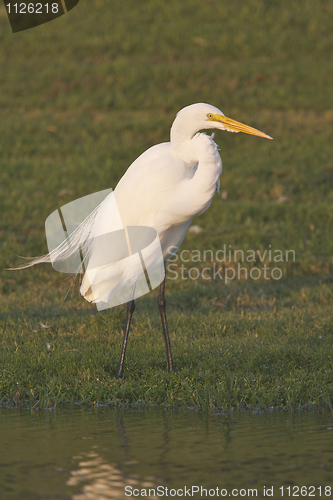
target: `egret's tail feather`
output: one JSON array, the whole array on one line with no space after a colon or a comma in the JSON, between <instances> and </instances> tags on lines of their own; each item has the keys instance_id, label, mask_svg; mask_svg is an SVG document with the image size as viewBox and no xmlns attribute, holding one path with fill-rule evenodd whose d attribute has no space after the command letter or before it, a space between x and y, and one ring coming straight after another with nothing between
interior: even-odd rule
<instances>
[{"instance_id":1,"label":"egret's tail feather","mask_svg":"<svg viewBox=\"0 0 333 500\"><path fill-rule=\"evenodd\" d=\"M60 264L65 264L70 258L77 257L73 262L80 262L76 267L69 270L70 273L75 274L84 272L85 266L89 260L91 252L92 240L92 233L95 221L98 214L102 208L106 200L103 200L57 247L56 247L47 254L37 257L20 257L30 262L11 268L6 270L19 270L31 267L37 264L48 263L52 263L53 267Z\"/></svg>"},{"instance_id":2,"label":"egret's tail feather","mask_svg":"<svg viewBox=\"0 0 333 500\"><path fill-rule=\"evenodd\" d=\"M36 264L43 263L47 263L51 262L50 255L51 254L45 254L45 255L38 257L30 257L18 256L19 258L30 261L28 263L17 266L16 267L6 268L6 270L11 271L19 270L24 269L31 267Z\"/></svg>"}]
</instances>

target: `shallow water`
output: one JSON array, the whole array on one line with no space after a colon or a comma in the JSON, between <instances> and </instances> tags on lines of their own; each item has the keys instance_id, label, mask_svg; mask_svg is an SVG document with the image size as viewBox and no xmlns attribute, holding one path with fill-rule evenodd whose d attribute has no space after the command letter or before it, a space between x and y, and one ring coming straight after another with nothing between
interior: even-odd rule
<instances>
[{"instance_id":1,"label":"shallow water","mask_svg":"<svg viewBox=\"0 0 333 500\"><path fill-rule=\"evenodd\" d=\"M207 414L190 410L150 408L130 410L104 408L90 409L68 407L52 411L46 410L36 411L20 408L0 408L0 499L38 500L51 499L95 500L135 498L134 494L154 498L213 498L227 496L243 498L261 497L286 498L293 496L333 498L333 420L330 414L315 412L292 413L287 411L218 413ZM208 490L200 492L200 487Z\"/></svg>"}]
</instances>

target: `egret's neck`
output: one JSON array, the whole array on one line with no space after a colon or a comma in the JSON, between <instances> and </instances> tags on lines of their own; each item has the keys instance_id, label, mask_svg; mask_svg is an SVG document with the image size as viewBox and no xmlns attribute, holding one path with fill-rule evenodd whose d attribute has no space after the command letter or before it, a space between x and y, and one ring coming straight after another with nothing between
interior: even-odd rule
<instances>
[{"instance_id":1,"label":"egret's neck","mask_svg":"<svg viewBox=\"0 0 333 500\"><path fill-rule=\"evenodd\" d=\"M175 131L171 131L171 144L172 150L175 156L176 156L186 164L191 165L199 162L201 158L201 153L200 148L197 147L197 142L198 135L206 135L204 134L197 134L195 131L194 134L183 134L182 136Z\"/></svg>"},{"instance_id":2,"label":"egret's neck","mask_svg":"<svg viewBox=\"0 0 333 500\"><path fill-rule=\"evenodd\" d=\"M185 163L191 165L195 163L204 168L206 164L209 168L210 164L220 160L217 146L212 137L208 136L204 133L198 133L196 130L193 135L189 134L183 134L183 137L171 132L171 146L174 154Z\"/></svg>"},{"instance_id":3,"label":"egret's neck","mask_svg":"<svg viewBox=\"0 0 333 500\"><path fill-rule=\"evenodd\" d=\"M185 125L178 115L172 125L170 132L170 141L173 149L176 150L182 149L188 145L189 145L191 140L198 131L197 125L193 124L187 122Z\"/></svg>"},{"instance_id":4,"label":"egret's neck","mask_svg":"<svg viewBox=\"0 0 333 500\"><path fill-rule=\"evenodd\" d=\"M181 113L179 113L173 123L170 132L170 140L172 149L175 155L179 157L183 161L188 164L199 163L205 164L207 162L216 161L217 157L219 158L217 147L212 138L203 133L198 132L204 128L205 128L206 123L200 124L200 121L196 120L190 120Z\"/></svg>"},{"instance_id":5,"label":"egret's neck","mask_svg":"<svg viewBox=\"0 0 333 500\"><path fill-rule=\"evenodd\" d=\"M186 210L187 217L192 218L206 210L209 206L215 191L219 189L219 180L222 170L222 162L218 151L218 147L211 137L203 133L197 133L191 138L182 142L171 143L172 150L174 155L179 160L179 168L183 170L186 181L186 189L182 191L182 203ZM185 185L183 181L182 187Z\"/></svg>"}]
</instances>

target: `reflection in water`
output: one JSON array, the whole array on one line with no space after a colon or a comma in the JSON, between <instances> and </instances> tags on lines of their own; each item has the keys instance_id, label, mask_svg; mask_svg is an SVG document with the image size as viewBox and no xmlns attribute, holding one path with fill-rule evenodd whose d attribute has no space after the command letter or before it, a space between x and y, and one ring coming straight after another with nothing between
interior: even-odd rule
<instances>
[{"instance_id":1,"label":"reflection in water","mask_svg":"<svg viewBox=\"0 0 333 500\"><path fill-rule=\"evenodd\" d=\"M119 431L119 437L122 444L122 447L124 451L126 460L129 460L129 452L128 439L125 434L125 431L123 423L123 415L122 415L117 419L117 423Z\"/></svg>"},{"instance_id":2,"label":"reflection in water","mask_svg":"<svg viewBox=\"0 0 333 500\"><path fill-rule=\"evenodd\" d=\"M153 477L147 477L142 480L139 479L138 475L133 474L129 474L125 476L115 464L109 464L95 452L93 451L86 454L85 460L80 462L78 469L71 471L71 478L65 483L69 486L80 486L85 483L80 493L72 495L73 500L118 500L126 498L125 491L127 485L140 490L143 488L147 489L148 493L150 488L155 490L156 486L152 481ZM147 496L146 498L155 499L158 497L152 496ZM84 458L82 457L72 457L75 459ZM126 464L131 466L131 463Z\"/></svg>"},{"instance_id":3,"label":"reflection in water","mask_svg":"<svg viewBox=\"0 0 333 500\"><path fill-rule=\"evenodd\" d=\"M169 412L168 414L167 412L164 425L163 440L161 444L158 449L161 450L160 459L159 457L159 462L164 469L165 473L165 479L169 481L169 478L167 474L167 466L166 468L168 452L169 454L171 447L171 439L170 435L171 427L171 420Z\"/></svg>"},{"instance_id":4,"label":"reflection in water","mask_svg":"<svg viewBox=\"0 0 333 500\"><path fill-rule=\"evenodd\" d=\"M257 488L257 498L263 498L263 486L274 487L274 498L279 496L281 487L313 486L318 487L333 486L333 419L330 413L271 411L256 414L251 412L217 413L203 413L182 409L142 408L127 410L104 408L85 409L71 406L52 411L32 411L28 409L0 408L0 500L96 500L133 498L125 495L125 486L146 490L149 499L149 488L157 490L158 486L176 489L196 485L205 488L234 489Z\"/></svg>"},{"instance_id":5,"label":"reflection in water","mask_svg":"<svg viewBox=\"0 0 333 500\"><path fill-rule=\"evenodd\" d=\"M73 500L100 500L113 499L117 500L127 498L125 494L125 487L130 486L134 489L141 491L143 489L147 489L147 494L146 498L156 499L155 493L156 485L152 476L142 478L137 474L126 473L126 475L114 464L107 463L96 451L91 451L81 456L73 457L73 459L81 459L86 455L86 460L79 463L79 468L75 470L71 471L71 478L65 483L69 486L80 486L85 483L80 493L72 495ZM129 439L126 434L124 423L124 416L122 413L117 420L118 435L120 443L125 458L124 465L134 465L139 463L135 460L131 460L130 452ZM163 447L163 456L165 453L165 447ZM168 436L168 430L165 435ZM149 489L153 490L150 493Z\"/></svg>"}]
</instances>

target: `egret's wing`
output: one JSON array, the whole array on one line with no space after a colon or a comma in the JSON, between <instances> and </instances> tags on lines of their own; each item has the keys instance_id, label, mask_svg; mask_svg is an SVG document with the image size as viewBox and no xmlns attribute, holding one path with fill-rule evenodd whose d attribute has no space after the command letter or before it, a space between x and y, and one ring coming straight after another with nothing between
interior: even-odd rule
<instances>
[{"instance_id":1,"label":"egret's wing","mask_svg":"<svg viewBox=\"0 0 333 500\"><path fill-rule=\"evenodd\" d=\"M175 157L172 153L170 143L164 143L151 148L141 155L129 168L119 182L115 190L115 195L119 211L121 215L124 225L143 225L153 227L159 232L165 210L170 211L170 205L173 205L174 194L182 180L188 176L188 171L185 164ZM177 223L174 218L178 208L175 206L174 214L167 224Z\"/></svg>"}]
</instances>

